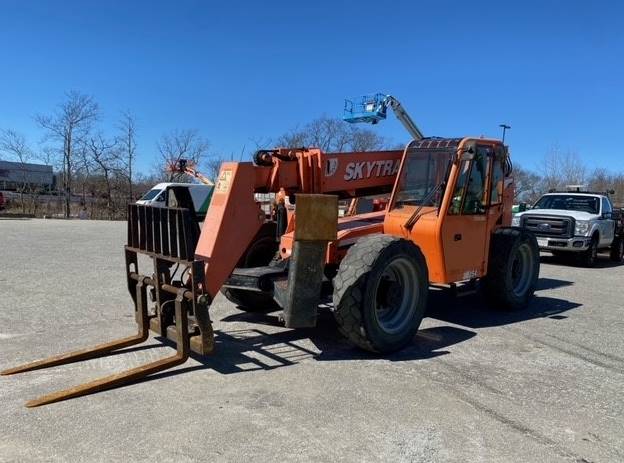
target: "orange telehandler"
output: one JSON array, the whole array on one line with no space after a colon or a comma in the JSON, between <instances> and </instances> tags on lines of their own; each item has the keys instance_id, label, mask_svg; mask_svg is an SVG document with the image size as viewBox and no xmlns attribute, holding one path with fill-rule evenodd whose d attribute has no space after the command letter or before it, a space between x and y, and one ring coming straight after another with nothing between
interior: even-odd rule
<instances>
[{"instance_id":1,"label":"orange telehandler","mask_svg":"<svg viewBox=\"0 0 624 463\"><path fill-rule=\"evenodd\" d=\"M423 138L413 122L402 119L414 139L401 151L325 153L315 148L283 148L257 151L252 162L227 162L222 164L208 213L201 229L183 189L173 194L176 207L158 208L129 204L127 245L125 249L128 289L134 303L138 331L137 335L2 371L6 375L96 357L146 340L150 330L175 342L178 350L173 356L30 401L26 406L37 406L120 385L185 362L191 351L203 355L213 352L214 337L209 314L210 305L220 291L244 310L282 309L285 326L294 328L315 326L319 302L332 300L335 318L341 332L355 345L373 352L386 353L400 349L412 341L424 315L429 285L452 285L480 282L493 306L503 309L522 309L532 296L539 273L539 254L536 240L529 232L510 227L513 190L509 152L499 140L480 138ZM390 194L387 209L338 218L338 199ZM397 115L406 114L394 98L363 100L359 114L352 110L346 120L373 123L385 117L385 108L392 107ZM254 192L287 194L296 211L280 220L269 219L254 197ZM152 265L140 271L138 254L150 256ZM180 165L182 171L193 166Z\"/></svg>"}]
</instances>

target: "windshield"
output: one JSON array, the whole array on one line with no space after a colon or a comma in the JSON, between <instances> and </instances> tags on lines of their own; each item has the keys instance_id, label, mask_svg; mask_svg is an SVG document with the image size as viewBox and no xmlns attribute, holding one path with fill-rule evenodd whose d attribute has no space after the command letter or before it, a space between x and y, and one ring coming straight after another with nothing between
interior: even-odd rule
<instances>
[{"instance_id":1,"label":"windshield","mask_svg":"<svg viewBox=\"0 0 624 463\"><path fill-rule=\"evenodd\" d=\"M442 186L446 179L451 161L452 153L447 151L408 149L406 158L394 204L394 208L400 208L406 206L437 206L444 193Z\"/></svg>"},{"instance_id":2,"label":"windshield","mask_svg":"<svg viewBox=\"0 0 624 463\"><path fill-rule=\"evenodd\" d=\"M552 209L567 210L587 212L593 214L598 214L599 210L599 198L594 196L572 195L560 194L562 195L548 195L544 196L538 200L533 209Z\"/></svg>"},{"instance_id":3,"label":"windshield","mask_svg":"<svg viewBox=\"0 0 624 463\"><path fill-rule=\"evenodd\" d=\"M140 199L143 200L153 200L162 190L157 189L153 189L149 191Z\"/></svg>"}]
</instances>

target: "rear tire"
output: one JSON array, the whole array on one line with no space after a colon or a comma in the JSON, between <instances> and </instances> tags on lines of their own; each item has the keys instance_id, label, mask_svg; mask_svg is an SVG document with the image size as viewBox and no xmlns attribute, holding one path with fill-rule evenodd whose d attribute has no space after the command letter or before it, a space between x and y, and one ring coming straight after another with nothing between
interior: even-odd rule
<instances>
[{"instance_id":1,"label":"rear tire","mask_svg":"<svg viewBox=\"0 0 624 463\"><path fill-rule=\"evenodd\" d=\"M620 263L624 261L624 236L617 236L614 240L611 247L610 252L610 257L611 261L615 262Z\"/></svg>"},{"instance_id":2,"label":"rear tire","mask_svg":"<svg viewBox=\"0 0 624 463\"><path fill-rule=\"evenodd\" d=\"M499 228L494 233L491 240L488 268L488 273L484 281L484 287L486 296L491 305L497 309L510 310L518 310L526 307L534 293L539 274L540 263L539 256L539 249L536 238L529 232L515 228Z\"/></svg>"},{"instance_id":3,"label":"rear tire","mask_svg":"<svg viewBox=\"0 0 624 463\"><path fill-rule=\"evenodd\" d=\"M274 222L267 222L261 229L256 236L253 241L239 261L237 267L240 268L246 268L266 266L272 261L276 254L278 249L278 244L276 240L276 226ZM278 309L278 304L274 300L272 295L256 291L250 291L233 288L222 288L221 293L230 301L235 304L242 310L250 312L262 312L274 310Z\"/></svg>"},{"instance_id":4,"label":"rear tire","mask_svg":"<svg viewBox=\"0 0 624 463\"><path fill-rule=\"evenodd\" d=\"M334 315L341 333L352 343L365 350L380 353L387 353L399 350L412 342L424 315L428 290L428 272L424 257L418 246L406 240L387 235L372 235L360 239L348 251L341 263L334 281Z\"/></svg>"}]
</instances>

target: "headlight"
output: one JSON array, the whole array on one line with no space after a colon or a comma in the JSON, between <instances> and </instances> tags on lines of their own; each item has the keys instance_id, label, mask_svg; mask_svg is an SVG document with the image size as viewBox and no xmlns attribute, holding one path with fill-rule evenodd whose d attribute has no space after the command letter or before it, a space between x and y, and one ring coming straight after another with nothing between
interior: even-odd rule
<instances>
[{"instance_id":1,"label":"headlight","mask_svg":"<svg viewBox=\"0 0 624 463\"><path fill-rule=\"evenodd\" d=\"M576 221L575 230L575 235L582 236L586 235L588 233L589 227L589 221L582 220L578 220Z\"/></svg>"},{"instance_id":2,"label":"headlight","mask_svg":"<svg viewBox=\"0 0 624 463\"><path fill-rule=\"evenodd\" d=\"M520 217L519 215L515 215L512 217L511 226L514 227L519 227L520 225Z\"/></svg>"}]
</instances>

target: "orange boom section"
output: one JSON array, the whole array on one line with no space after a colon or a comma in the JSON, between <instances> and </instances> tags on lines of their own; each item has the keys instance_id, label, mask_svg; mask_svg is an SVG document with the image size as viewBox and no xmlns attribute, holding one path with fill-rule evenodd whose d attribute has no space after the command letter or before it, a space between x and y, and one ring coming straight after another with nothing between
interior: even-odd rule
<instances>
[{"instance_id":1,"label":"orange boom section","mask_svg":"<svg viewBox=\"0 0 624 463\"><path fill-rule=\"evenodd\" d=\"M195 253L196 259L205 261L205 273L206 289L210 296L215 296L265 221L265 215L251 193L277 193L282 189L290 196L298 193L313 194L333 194L343 198L354 197L391 192L400 165L403 152L399 150L368 152L324 153L319 149L278 149L258 151L254 163L223 163Z\"/></svg>"}]
</instances>

